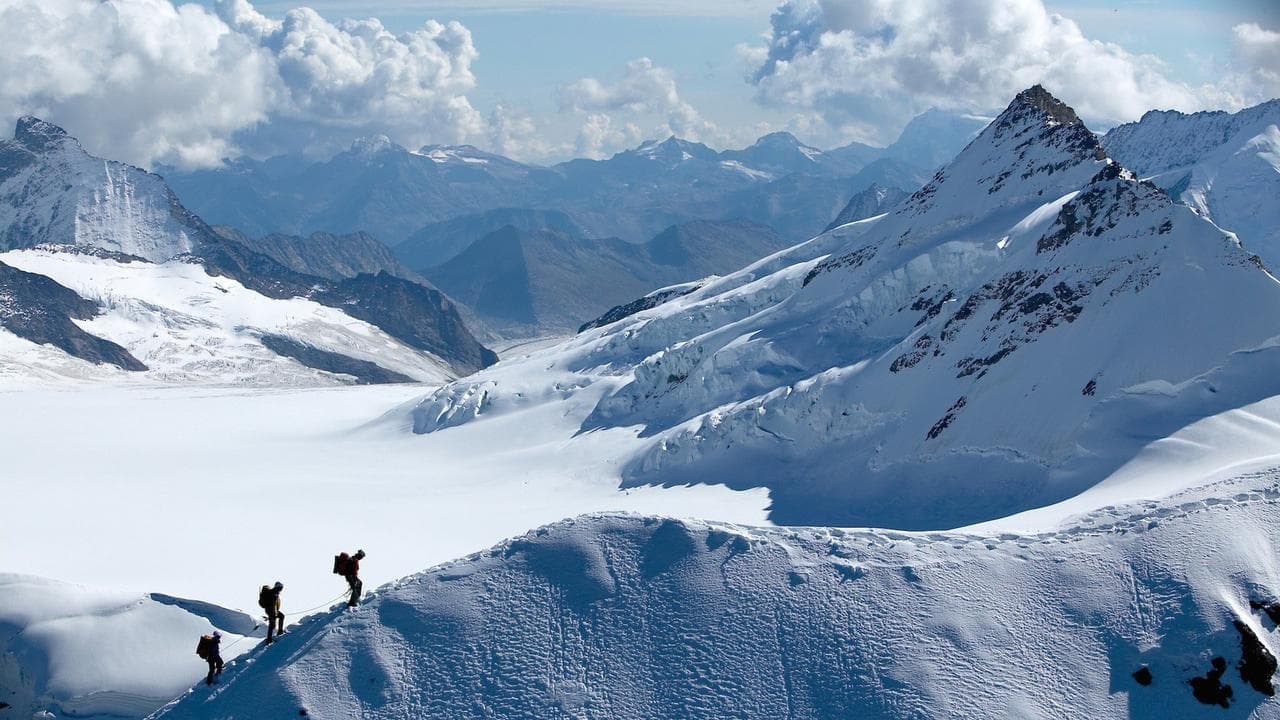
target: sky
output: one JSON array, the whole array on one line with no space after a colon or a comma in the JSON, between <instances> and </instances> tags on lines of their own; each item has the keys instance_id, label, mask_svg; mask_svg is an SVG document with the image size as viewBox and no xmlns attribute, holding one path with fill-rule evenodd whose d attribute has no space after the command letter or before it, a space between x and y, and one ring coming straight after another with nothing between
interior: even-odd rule
<instances>
[{"instance_id":1,"label":"sky","mask_svg":"<svg viewBox=\"0 0 1280 720\"><path fill-rule=\"evenodd\" d=\"M983 114L998 112L1016 92L1040 81L1098 129L1138 118L1146 109L1237 109L1280 95L1280 4L1270 0L1082 0L559 0L448 0L444 2L317 0L207 0L175 4L170 0L0 0L0 121L32 113L63 125L92 151L144 165L213 166L230 157L303 152L320 158L348 146L357 137L384 134L404 146L467 143L534 163L602 156L672 133L720 148L745 146L764 133L786 129L816 147L890 143L912 116L932 107Z\"/></svg>"}]
</instances>

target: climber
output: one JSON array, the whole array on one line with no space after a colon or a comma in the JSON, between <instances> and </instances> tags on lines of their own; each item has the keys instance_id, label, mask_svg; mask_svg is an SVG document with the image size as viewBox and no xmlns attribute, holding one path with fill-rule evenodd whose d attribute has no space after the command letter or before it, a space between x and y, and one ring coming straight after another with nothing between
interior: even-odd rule
<instances>
[{"instance_id":1,"label":"climber","mask_svg":"<svg viewBox=\"0 0 1280 720\"><path fill-rule=\"evenodd\" d=\"M202 635L197 645L196 654L208 663L208 673L206 679L206 685L212 685L215 681L215 676L220 676L223 670L223 661L220 655L220 649L221 633L216 630L210 635Z\"/></svg>"},{"instance_id":2,"label":"climber","mask_svg":"<svg viewBox=\"0 0 1280 720\"><path fill-rule=\"evenodd\" d=\"M344 552L335 557L334 566L334 573L343 576L348 583L350 591L348 602L349 607L357 607L362 591L362 582L358 576L359 568L359 561L367 555L361 548L353 556Z\"/></svg>"},{"instance_id":3,"label":"climber","mask_svg":"<svg viewBox=\"0 0 1280 720\"><path fill-rule=\"evenodd\" d=\"M265 642L269 644L274 641L273 634L280 635L284 634L284 615L280 609L281 604L280 594L284 587L282 582L277 581L273 586L264 585L260 590L259 599L259 606L266 612L267 628L267 634Z\"/></svg>"}]
</instances>

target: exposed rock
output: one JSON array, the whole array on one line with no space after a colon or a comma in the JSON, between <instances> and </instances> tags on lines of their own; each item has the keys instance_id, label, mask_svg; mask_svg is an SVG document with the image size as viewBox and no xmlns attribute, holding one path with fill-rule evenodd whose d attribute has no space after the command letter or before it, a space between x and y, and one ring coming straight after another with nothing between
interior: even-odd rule
<instances>
[{"instance_id":1,"label":"exposed rock","mask_svg":"<svg viewBox=\"0 0 1280 720\"><path fill-rule=\"evenodd\" d=\"M279 355L291 358L309 367L327 372L351 376L361 385L373 384L410 383L415 381L402 374L383 368L372 362L358 359L314 347L280 335L264 335L259 338L264 346Z\"/></svg>"},{"instance_id":2,"label":"exposed rock","mask_svg":"<svg viewBox=\"0 0 1280 720\"><path fill-rule=\"evenodd\" d=\"M1210 705L1219 705L1224 708L1229 708L1233 695L1233 691L1230 685L1222 684L1221 679L1227 668L1227 663L1223 657L1219 656L1213 658L1211 662L1212 667L1205 676L1192 678L1188 682L1192 686L1194 697L1202 703Z\"/></svg>"},{"instance_id":3,"label":"exposed rock","mask_svg":"<svg viewBox=\"0 0 1280 720\"><path fill-rule=\"evenodd\" d=\"M83 298L70 289L45 276L20 270L0 262L0 325L16 335L34 343L52 345L75 357L97 364L110 364L132 372L148 369L124 348L114 342L89 334L71 320L89 320L97 316L100 308L96 302Z\"/></svg>"},{"instance_id":4,"label":"exposed rock","mask_svg":"<svg viewBox=\"0 0 1280 720\"><path fill-rule=\"evenodd\" d=\"M1270 697L1275 695L1275 689L1271 681L1277 669L1277 660L1261 642L1252 629L1246 623L1235 619L1234 625L1241 638L1241 649L1242 655L1238 667L1242 679L1260 693Z\"/></svg>"}]
</instances>

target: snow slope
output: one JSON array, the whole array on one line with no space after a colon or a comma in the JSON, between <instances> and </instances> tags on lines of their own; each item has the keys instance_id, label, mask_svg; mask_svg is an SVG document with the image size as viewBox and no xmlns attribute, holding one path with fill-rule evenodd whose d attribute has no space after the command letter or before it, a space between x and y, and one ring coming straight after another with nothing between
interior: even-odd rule
<instances>
[{"instance_id":1,"label":"snow slope","mask_svg":"<svg viewBox=\"0 0 1280 720\"><path fill-rule=\"evenodd\" d=\"M577 386L613 385L583 420L581 430L636 427L646 442L622 464L628 485L711 482L770 489L775 522L941 529L994 519L1070 498L1106 478L1149 443L1197 420L1276 395L1280 358L1273 349L1280 309L1280 284L1232 237L1106 158L1096 139L1069 108L1037 86L1023 93L928 185L887 215L829 231L817 239L576 339L529 362L577 375ZM532 373L508 364L448 386L424 400L416 412L416 430L429 433L554 397L517 379Z\"/></svg>"},{"instance_id":2,"label":"snow slope","mask_svg":"<svg viewBox=\"0 0 1280 720\"><path fill-rule=\"evenodd\" d=\"M1273 470L1171 499L1097 511L1075 526L1036 535L757 528L636 516L587 516L545 527L486 551L394 583L357 611L324 613L232 670L225 685L212 694L192 693L157 716L167 720L275 717L348 718L922 718L1277 718L1280 712L1273 688L1280 605L1265 614L1280 592L1278 477ZM1228 710L1198 702L1188 681L1212 671L1214 657L1226 663L1221 682L1232 687ZM1143 687L1132 674L1145 666L1153 680Z\"/></svg>"},{"instance_id":3,"label":"snow slope","mask_svg":"<svg viewBox=\"0 0 1280 720\"><path fill-rule=\"evenodd\" d=\"M286 337L309 346L370 363L417 381L440 383L457 376L442 360L398 341L376 327L337 310L303 298L273 299L252 291L230 278L210 276L201 265L180 260L157 264L48 249L27 249L0 253L0 262L49 277L104 307L99 317L78 324L91 334L114 341L125 347L149 369L141 374L88 369L87 364L65 354L61 363L46 357L27 361L3 352L6 376L48 376L49 372L68 378L90 379L107 377L116 382L213 383L271 386L325 385L352 382L353 377L310 367L270 350L262 341L264 335Z\"/></svg>"},{"instance_id":4,"label":"snow slope","mask_svg":"<svg viewBox=\"0 0 1280 720\"><path fill-rule=\"evenodd\" d=\"M122 163L91 157L63 129L28 115L18 120L14 139L0 141L0 249L28 247L49 242L92 246L160 262L195 249L200 236L184 219L185 212L160 177Z\"/></svg>"},{"instance_id":5,"label":"snow slope","mask_svg":"<svg viewBox=\"0 0 1280 720\"><path fill-rule=\"evenodd\" d=\"M1280 266L1280 159L1280 100L1274 100L1234 113L1204 112L1188 115L1173 111L1147 113L1140 121L1116 127L1102 139L1106 149L1125 165L1147 176L1197 212L1238 235L1244 243L1272 267Z\"/></svg>"},{"instance_id":6,"label":"snow slope","mask_svg":"<svg viewBox=\"0 0 1280 720\"><path fill-rule=\"evenodd\" d=\"M189 687L194 676L208 668L193 652L199 635L221 630L224 661L254 646L241 640L247 635L265 635L249 616L202 603L165 596L89 588L22 575L0 574L0 686L6 693L0 696L0 717L47 717L35 713L48 712L75 717L136 717L149 712Z\"/></svg>"}]
</instances>

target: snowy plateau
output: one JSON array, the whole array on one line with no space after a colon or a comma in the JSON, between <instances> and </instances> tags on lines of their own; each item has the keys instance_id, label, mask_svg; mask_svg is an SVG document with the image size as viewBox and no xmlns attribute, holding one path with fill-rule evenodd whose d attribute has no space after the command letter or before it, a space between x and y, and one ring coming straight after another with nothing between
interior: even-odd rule
<instances>
[{"instance_id":1,"label":"snowy plateau","mask_svg":"<svg viewBox=\"0 0 1280 720\"><path fill-rule=\"evenodd\" d=\"M561 341L507 348L495 365L478 348L448 359L383 314L361 312L273 268L274 286L249 273L225 274L227 249L151 175L91 159L53 128L28 119L0 159L0 372L0 446L7 512L0 528L0 717L320 718L1280 718L1274 687L1280 629L1280 283L1273 274L1277 120L1274 101L1230 116L1153 113L1100 137L1039 85L1023 92L924 187L879 215L845 224L726 275L653 291ZM259 644L255 588L282 579L289 630L272 646ZM363 547L367 601L348 611L328 557ZM194 641L218 628L229 664L219 683L206 687Z\"/></svg>"}]
</instances>

